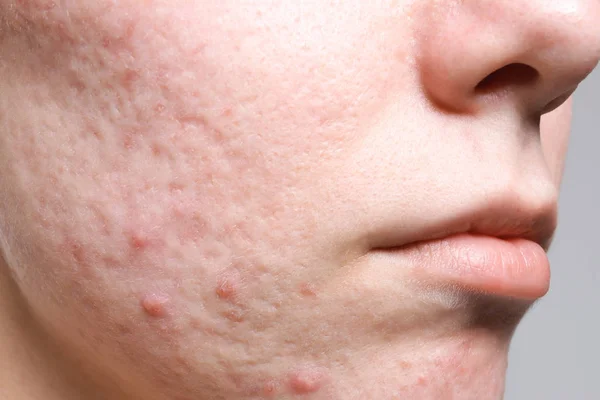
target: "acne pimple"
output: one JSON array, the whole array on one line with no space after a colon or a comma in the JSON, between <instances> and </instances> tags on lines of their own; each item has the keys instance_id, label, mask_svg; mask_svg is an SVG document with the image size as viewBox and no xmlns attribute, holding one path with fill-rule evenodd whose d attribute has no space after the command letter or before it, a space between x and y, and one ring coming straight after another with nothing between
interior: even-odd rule
<instances>
[{"instance_id":1,"label":"acne pimple","mask_svg":"<svg viewBox=\"0 0 600 400\"><path fill-rule=\"evenodd\" d=\"M76 261L76 262L80 264L84 263L85 258L85 254L83 249L81 245L78 243L76 243L75 242L71 244L71 252L73 257Z\"/></svg>"},{"instance_id":2,"label":"acne pimple","mask_svg":"<svg viewBox=\"0 0 600 400\"><path fill-rule=\"evenodd\" d=\"M163 151L160 145L156 143L153 143L151 146L151 151L153 156L158 157L162 155Z\"/></svg>"},{"instance_id":3,"label":"acne pimple","mask_svg":"<svg viewBox=\"0 0 600 400\"><path fill-rule=\"evenodd\" d=\"M244 313L242 310L236 309L233 309L225 311L222 314L225 318L233 322L243 322L244 320Z\"/></svg>"},{"instance_id":4,"label":"acne pimple","mask_svg":"<svg viewBox=\"0 0 600 400\"><path fill-rule=\"evenodd\" d=\"M234 300L239 290L240 285L241 285L239 273L237 270L229 270L224 273L220 276L217 281L217 285L215 291L217 295L220 299L227 300L231 301Z\"/></svg>"},{"instance_id":5,"label":"acne pimple","mask_svg":"<svg viewBox=\"0 0 600 400\"><path fill-rule=\"evenodd\" d=\"M263 385L263 389L262 392L265 397L271 397L275 395L277 390L277 384L273 381L268 381Z\"/></svg>"},{"instance_id":6,"label":"acne pimple","mask_svg":"<svg viewBox=\"0 0 600 400\"><path fill-rule=\"evenodd\" d=\"M317 392L322 387L326 380L326 376L322 369L313 367L304 367L291 373L289 379L289 386L292 392L296 394L308 394Z\"/></svg>"},{"instance_id":7,"label":"acne pimple","mask_svg":"<svg viewBox=\"0 0 600 400\"><path fill-rule=\"evenodd\" d=\"M166 304L171 300L168 296L164 294L149 294L144 297L141 301L141 305L143 309L149 316L156 317L161 317L166 315Z\"/></svg>"},{"instance_id":8,"label":"acne pimple","mask_svg":"<svg viewBox=\"0 0 600 400\"><path fill-rule=\"evenodd\" d=\"M147 238L140 234L136 233L132 233L129 237L129 243L131 248L137 250L142 250L149 246L150 241Z\"/></svg>"},{"instance_id":9,"label":"acne pimple","mask_svg":"<svg viewBox=\"0 0 600 400\"><path fill-rule=\"evenodd\" d=\"M306 282L300 284L300 293L305 297L316 297L316 289L314 285L314 284Z\"/></svg>"},{"instance_id":10,"label":"acne pimple","mask_svg":"<svg viewBox=\"0 0 600 400\"><path fill-rule=\"evenodd\" d=\"M124 73L121 80L122 80L122 85L129 90L131 90L131 88L134 82L139 78L139 74L135 71L130 69L127 69Z\"/></svg>"}]
</instances>

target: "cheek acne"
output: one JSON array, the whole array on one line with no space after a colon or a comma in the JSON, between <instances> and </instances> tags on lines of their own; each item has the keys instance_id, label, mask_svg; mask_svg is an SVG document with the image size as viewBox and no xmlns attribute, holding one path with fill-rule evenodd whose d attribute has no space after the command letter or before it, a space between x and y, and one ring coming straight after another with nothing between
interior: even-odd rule
<instances>
[{"instance_id":1,"label":"cheek acne","mask_svg":"<svg viewBox=\"0 0 600 400\"><path fill-rule=\"evenodd\" d=\"M145 313L150 316L155 318L162 317L166 315L166 306L169 301L169 296L162 294L149 294L142 298L141 302L141 306Z\"/></svg>"},{"instance_id":2,"label":"cheek acne","mask_svg":"<svg viewBox=\"0 0 600 400\"><path fill-rule=\"evenodd\" d=\"M225 272L218 278L216 287L215 292L219 299L234 302L237 294L242 284L240 275L238 271L234 269L232 269Z\"/></svg>"},{"instance_id":3,"label":"cheek acne","mask_svg":"<svg viewBox=\"0 0 600 400\"><path fill-rule=\"evenodd\" d=\"M326 381L326 375L321 369L312 367L305 367L294 371L289 376L289 387L292 393L300 395L314 393L320 390Z\"/></svg>"}]
</instances>

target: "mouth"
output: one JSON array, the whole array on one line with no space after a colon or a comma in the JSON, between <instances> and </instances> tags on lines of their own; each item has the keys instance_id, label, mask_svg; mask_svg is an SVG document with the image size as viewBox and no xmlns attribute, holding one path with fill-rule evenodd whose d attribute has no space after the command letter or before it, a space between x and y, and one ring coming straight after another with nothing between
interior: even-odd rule
<instances>
[{"instance_id":1,"label":"mouth","mask_svg":"<svg viewBox=\"0 0 600 400\"><path fill-rule=\"evenodd\" d=\"M375 256L385 258L386 263L399 262L404 268L408 265L414 277L419 281L431 285L456 289L472 293L490 295L495 297L512 298L529 301L533 301L545 295L549 289L550 277L550 265L544 248L535 241L522 238L501 238L482 234L460 233L437 239L418 242L399 247L377 249Z\"/></svg>"}]
</instances>

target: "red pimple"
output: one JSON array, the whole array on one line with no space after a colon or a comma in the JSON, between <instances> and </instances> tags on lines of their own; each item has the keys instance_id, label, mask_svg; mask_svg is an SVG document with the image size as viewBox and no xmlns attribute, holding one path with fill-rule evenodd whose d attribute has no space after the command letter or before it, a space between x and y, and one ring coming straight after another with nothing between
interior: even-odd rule
<instances>
[{"instance_id":1,"label":"red pimple","mask_svg":"<svg viewBox=\"0 0 600 400\"><path fill-rule=\"evenodd\" d=\"M223 312L222 314L224 317L233 322L243 322L244 320L244 312L241 310L237 309L233 309Z\"/></svg>"},{"instance_id":2,"label":"red pimple","mask_svg":"<svg viewBox=\"0 0 600 400\"><path fill-rule=\"evenodd\" d=\"M165 306L169 301L169 296L162 294L151 294L144 297L141 302L141 306L147 314L153 317L160 317L166 315L166 311Z\"/></svg>"},{"instance_id":3,"label":"red pimple","mask_svg":"<svg viewBox=\"0 0 600 400\"><path fill-rule=\"evenodd\" d=\"M314 285L311 283L305 282L301 284L300 285L300 293L305 297L316 297L316 289Z\"/></svg>"},{"instance_id":4,"label":"red pimple","mask_svg":"<svg viewBox=\"0 0 600 400\"><path fill-rule=\"evenodd\" d=\"M132 248L136 250L142 250L146 248L149 245L150 241L145 237L141 235L136 233L132 233L129 238L129 243Z\"/></svg>"},{"instance_id":5,"label":"red pimple","mask_svg":"<svg viewBox=\"0 0 600 400\"><path fill-rule=\"evenodd\" d=\"M127 69L123 74L121 81L122 84L124 88L130 89L135 81L139 78L139 75L137 71L131 69Z\"/></svg>"},{"instance_id":6,"label":"red pimple","mask_svg":"<svg viewBox=\"0 0 600 400\"><path fill-rule=\"evenodd\" d=\"M160 145L155 143L154 142L151 146L151 151L153 155L153 156L157 157L161 155L162 153L162 149Z\"/></svg>"},{"instance_id":7,"label":"red pimple","mask_svg":"<svg viewBox=\"0 0 600 400\"><path fill-rule=\"evenodd\" d=\"M230 269L222 274L218 278L216 287L215 292L220 299L232 301L236 296L239 290L241 283L241 279L239 273L236 269Z\"/></svg>"},{"instance_id":8,"label":"red pimple","mask_svg":"<svg viewBox=\"0 0 600 400\"><path fill-rule=\"evenodd\" d=\"M291 390L296 394L308 394L317 392L322 386L325 380L325 376L321 370L314 368L305 368L294 372L290 375L289 384Z\"/></svg>"},{"instance_id":9,"label":"red pimple","mask_svg":"<svg viewBox=\"0 0 600 400\"><path fill-rule=\"evenodd\" d=\"M236 292L235 284L231 280L227 279L222 279L217 283L216 293L219 298L224 299L228 299L228 300L233 298Z\"/></svg>"}]
</instances>

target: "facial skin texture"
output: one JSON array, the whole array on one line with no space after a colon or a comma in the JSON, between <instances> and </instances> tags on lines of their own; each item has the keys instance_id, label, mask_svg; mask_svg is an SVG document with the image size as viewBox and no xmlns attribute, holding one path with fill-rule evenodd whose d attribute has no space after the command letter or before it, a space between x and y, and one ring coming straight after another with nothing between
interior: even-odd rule
<instances>
[{"instance_id":1,"label":"facial skin texture","mask_svg":"<svg viewBox=\"0 0 600 400\"><path fill-rule=\"evenodd\" d=\"M332 1L0 0L0 272L0 397L7 399L178 399L501 399L508 346L514 328L529 302L476 295L421 281L400 263L374 257L377 248L401 245L474 227L501 226L547 239L554 228L557 195L569 128L570 101L540 119L540 115L564 101L600 58L600 4L596 0Z\"/></svg>"}]
</instances>

